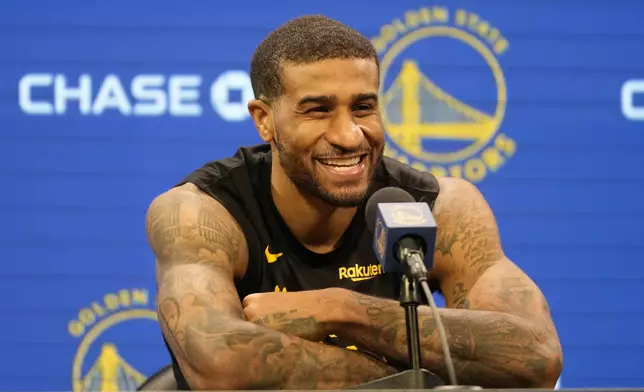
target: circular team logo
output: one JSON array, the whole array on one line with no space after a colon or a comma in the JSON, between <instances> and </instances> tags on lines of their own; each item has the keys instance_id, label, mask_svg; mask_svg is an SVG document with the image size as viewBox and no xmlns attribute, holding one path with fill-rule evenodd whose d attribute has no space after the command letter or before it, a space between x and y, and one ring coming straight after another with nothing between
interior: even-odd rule
<instances>
[{"instance_id":1,"label":"circular team logo","mask_svg":"<svg viewBox=\"0 0 644 392\"><path fill-rule=\"evenodd\" d=\"M89 306L82 308L75 319L69 322L68 331L72 336L81 339L72 363L72 392L80 392L134 391L150 375L167 364L167 353L163 353L163 345L155 311L149 307L148 291L141 289L125 289L114 293L108 293L99 301L92 302ZM154 336L154 353L150 356L150 348L145 341L147 336ZM155 331L156 335L152 335L150 331Z\"/></svg>"},{"instance_id":2,"label":"circular team logo","mask_svg":"<svg viewBox=\"0 0 644 392\"><path fill-rule=\"evenodd\" d=\"M516 151L516 143L500 131L506 111L507 97L506 81L499 59L509 48L509 44L500 31L480 16L461 9L452 10L442 6L432 6L406 12L404 16L381 28L381 34L372 40L380 56L382 114L387 136L386 154L423 171L428 171L440 176L462 177L473 182L481 181L491 172L497 171Z\"/></svg>"}]
</instances>

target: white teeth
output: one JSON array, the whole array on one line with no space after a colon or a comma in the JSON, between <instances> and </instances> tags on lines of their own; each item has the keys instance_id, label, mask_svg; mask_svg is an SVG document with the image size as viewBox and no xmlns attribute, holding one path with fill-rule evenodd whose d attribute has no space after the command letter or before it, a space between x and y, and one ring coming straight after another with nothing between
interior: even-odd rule
<instances>
[{"instance_id":1,"label":"white teeth","mask_svg":"<svg viewBox=\"0 0 644 392\"><path fill-rule=\"evenodd\" d=\"M334 166L352 166L356 165L360 162L361 158L362 157L353 157L355 158L339 159L319 159L319 160L322 164Z\"/></svg>"}]
</instances>

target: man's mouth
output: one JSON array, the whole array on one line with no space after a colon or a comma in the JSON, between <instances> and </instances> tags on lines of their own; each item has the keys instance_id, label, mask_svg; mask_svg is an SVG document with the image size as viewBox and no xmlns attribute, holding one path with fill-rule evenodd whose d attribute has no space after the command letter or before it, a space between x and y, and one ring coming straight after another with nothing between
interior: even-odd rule
<instances>
[{"instance_id":1,"label":"man's mouth","mask_svg":"<svg viewBox=\"0 0 644 392\"><path fill-rule=\"evenodd\" d=\"M358 156L338 158L318 158L317 161L326 166L334 167L339 168L349 168L357 166L361 164L367 156L367 154L363 154Z\"/></svg>"},{"instance_id":2,"label":"man's mouth","mask_svg":"<svg viewBox=\"0 0 644 392\"><path fill-rule=\"evenodd\" d=\"M368 154L362 154L360 155L355 155L347 157L339 157L317 158L316 160L326 172L337 178L341 178L345 180L355 180L362 177L366 169L366 163Z\"/></svg>"}]
</instances>

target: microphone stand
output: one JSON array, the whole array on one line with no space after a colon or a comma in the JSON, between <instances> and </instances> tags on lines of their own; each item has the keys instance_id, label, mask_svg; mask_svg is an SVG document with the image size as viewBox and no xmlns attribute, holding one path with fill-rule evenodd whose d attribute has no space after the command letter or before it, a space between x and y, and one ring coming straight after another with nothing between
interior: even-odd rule
<instances>
[{"instance_id":1,"label":"microphone stand","mask_svg":"<svg viewBox=\"0 0 644 392\"><path fill-rule=\"evenodd\" d=\"M420 285L408 269L401 277L401 284L399 301L405 312L405 316L409 362L412 368L399 373L356 386L350 389L431 389L446 385L439 377L425 369L421 369L421 355L419 333L418 314L417 309L421 302L421 296Z\"/></svg>"},{"instance_id":2,"label":"microphone stand","mask_svg":"<svg viewBox=\"0 0 644 392\"><path fill-rule=\"evenodd\" d=\"M421 302L416 279L404 274L401 279L401 290L399 302L405 311L406 330L407 338L409 362L412 366L412 370L421 370L421 360L419 334L418 313L417 309Z\"/></svg>"}]
</instances>

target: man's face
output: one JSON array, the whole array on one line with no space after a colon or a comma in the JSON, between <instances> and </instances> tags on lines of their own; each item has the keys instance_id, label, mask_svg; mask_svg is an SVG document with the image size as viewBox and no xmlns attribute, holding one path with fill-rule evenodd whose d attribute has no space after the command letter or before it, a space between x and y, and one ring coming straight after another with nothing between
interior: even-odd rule
<instances>
[{"instance_id":1,"label":"man's face","mask_svg":"<svg viewBox=\"0 0 644 392\"><path fill-rule=\"evenodd\" d=\"M342 207L357 206L364 198L384 149L384 132L378 105L379 75L377 65L373 60L345 59L334 59L303 65L284 65L281 76L284 92L275 106L273 142L277 150L279 161L285 173L300 189L319 198L332 205Z\"/></svg>"}]
</instances>

